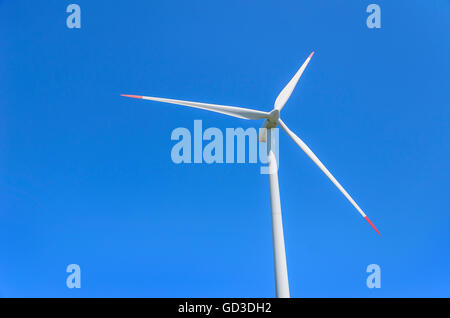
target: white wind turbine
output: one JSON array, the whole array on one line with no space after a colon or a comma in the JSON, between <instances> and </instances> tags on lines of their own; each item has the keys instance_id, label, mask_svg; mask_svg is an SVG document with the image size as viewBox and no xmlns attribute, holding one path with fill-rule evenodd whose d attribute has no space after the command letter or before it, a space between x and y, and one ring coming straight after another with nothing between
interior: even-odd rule
<instances>
[{"instance_id":1,"label":"white wind turbine","mask_svg":"<svg viewBox=\"0 0 450 318\"><path fill-rule=\"evenodd\" d=\"M194 102L162 98L133 95L122 95L122 96L154 101L180 105L207 110L239 118L255 120L258 119L265 119L263 126L265 133L260 134L259 138L261 142L267 142L269 178L269 183L271 207L274 261L276 296L278 297L285 298L289 297L289 290L282 219L277 168L277 163L274 151L274 142L273 133L274 129L277 125L281 127L308 156L322 171L333 183L376 231L380 236L380 233L362 210L353 199L304 142L287 127L280 117L280 113L286 103L291 95L298 81L315 52L312 52L294 76L277 97L273 110L269 112L260 111L246 108Z\"/></svg>"}]
</instances>

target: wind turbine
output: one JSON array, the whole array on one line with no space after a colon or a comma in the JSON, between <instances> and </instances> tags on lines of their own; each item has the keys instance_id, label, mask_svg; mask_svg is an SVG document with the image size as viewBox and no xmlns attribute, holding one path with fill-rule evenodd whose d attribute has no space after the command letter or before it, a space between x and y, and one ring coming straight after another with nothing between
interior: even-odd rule
<instances>
[{"instance_id":1,"label":"wind turbine","mask_svg":"<svg viewBox=\"0 0 450 318\"><path fill-rule=\"evenodd\" d=\"M290 298L287 269L284 238L282 222L281 208L276 157L274 151L274 128L279 125L322 171L375 230L380 235L380 233L367 216L348 193L334 177L311 150L298 136L294 134L280 118L280 113L291 95L297 83L311 59L314 53L312 52L294 76L284 88L277 97L272 111L268 112L261 111L245 108L178 100L164 98L133 95L120 95L122 96L179 105L202 109L223 114L234 117L251 120L265 119L262 132L259 137L259 141L267 143L269 178L273 242L274 263L276 296L280 298Z\"/></svg>"}]
</instances>

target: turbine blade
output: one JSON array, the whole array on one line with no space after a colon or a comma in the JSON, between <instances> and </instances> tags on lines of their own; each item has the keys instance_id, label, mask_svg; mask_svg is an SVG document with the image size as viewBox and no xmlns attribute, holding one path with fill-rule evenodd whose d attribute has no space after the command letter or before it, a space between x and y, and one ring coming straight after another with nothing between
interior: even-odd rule
<instances>
[{"instance_id":1,"label":"turbine blade","mask_svg":"<svg viewBox=\"0 0 450 318\"><path fill-rule=\"evenodd\" d=\"M250 109L231 106L218 105L188 101L169 99L165 98L151 97L136 95L128 95L122 94L121 96L141 99L154 101L179 105L206 110L231 116L244 119L264 119L269 117L269 113L267 112Z\"/></svg>"},{"instance_id":2,"label":"turbine blade","mask_svg":"<svg viewBox=\"0 0 450 318\"><path fill-rule=\"evenodd\" d=\"M312 57L314 53L315 52L312 52L297 72L294 76L286 86L280 93L277 98L275 102L275 109L277 109L281 111L284 106L288 100L297 84L297 83L308 64Z\"/></svg>"},{"instance_id":3,"label":"turbine blade","mask_svg":"<svg viewBox=\"0 0 450 318\"><path fill-rule=\"evenodd\" d=\"M353 199L341 185L328 170L311 150L300 138L291 131L281 119L279 119L278 122L280 126L297 144L308 156L322 171L333 183L340 191L350 202L356 209L366 220L374 229L380 236L380 233L370 220L362 210Z\"/></svg>"}]
</instances>

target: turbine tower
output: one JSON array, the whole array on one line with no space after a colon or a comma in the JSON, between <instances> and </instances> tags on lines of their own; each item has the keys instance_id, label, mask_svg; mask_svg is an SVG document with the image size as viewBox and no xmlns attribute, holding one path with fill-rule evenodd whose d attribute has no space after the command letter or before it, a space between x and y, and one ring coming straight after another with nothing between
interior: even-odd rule
<instances>
[{"instance_id":1,"label":"turbine tower","mask_svg":"<svg viewBox=\"0 0 450 318\"><path fill-rule=\"evenodd\" d=\"M259 136L259 141L267 143L268 166L269 172L269 183L272 226L275 281L276 296L280 298L290 298L287 269L285 247L282 221L280 195L279 190L277 161L274 151L274 131L275 127L280 126L285 133L291 138L322 171L326 175L362 216L373 228L380 235L378 230L367 216L347 192L311 150L298 136L294 134L280 118L280 113L291 95L305 69L313 56L314 52L312 52L294 76L279 94L275 102L274 107L270 112L261 111L245 108L178 100L164 98L135 95L123 95L121 96L179 105L206 110L234 117L251 120L265 119L262 132Z\"/></svg>"}]
</instances>

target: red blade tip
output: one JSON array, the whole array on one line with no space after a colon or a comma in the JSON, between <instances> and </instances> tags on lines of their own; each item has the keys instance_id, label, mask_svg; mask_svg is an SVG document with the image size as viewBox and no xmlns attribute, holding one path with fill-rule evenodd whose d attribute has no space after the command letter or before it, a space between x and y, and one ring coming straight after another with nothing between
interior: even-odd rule
<instances>
[{"instance_id":1,"label":"red blade tip","mask_svg":"<svg viewBox=\"0 0 450 318\"><path fill-rule=\"evenodd\" d=\"M368 222L381 237L381 234L380 233L371 221L367 216L363 217L367 220L365 221L369 221Z\"/></svg>"},{"instance_id":2,"label":"red blade tip","mask_svg":"<svg viewBox=\"0 0 450 318\"><path fill-rule=\"evenodd\" d=\"M310 57L307 57L311 59L315 52L313 51L309 56Z\"/></svg>"},{"instance_id":3,"label":"red blade tip","mask_svg":"<svg viewBox=\"0 0 450 318\"><path fill-rule=\"evenodd\" d=\"M121 96L126 97L135 98L142 99L142 96L136 95L131 95L121 94Z\"/></svg>"}]
</instances>

